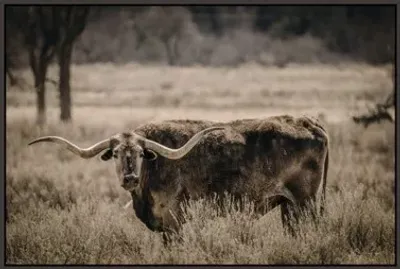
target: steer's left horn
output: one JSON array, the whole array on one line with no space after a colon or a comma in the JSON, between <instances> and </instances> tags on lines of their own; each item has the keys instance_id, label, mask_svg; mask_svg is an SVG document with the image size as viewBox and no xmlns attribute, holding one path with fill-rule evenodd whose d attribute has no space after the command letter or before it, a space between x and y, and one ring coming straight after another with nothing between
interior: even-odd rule
<instances>
[{"instance_id":1,"label":"steer's left horn","mask_svg":"<svg viewBox=\"0 0 400 269\"><path fill-rule=\"evenodd\" d=\"M194 135L185 145L180 148L176 149L172 149L158 143L154 141L147 139L143 139L144 141L144 147L154 151L161 155L162 156L169 159L179 159L185 156L206 134L216 130L220 130L225 128L223 127L212 127L203 130Z\"/></svg>"},{"instance_id":2,"label":"steer's left horn","mask_svg":"<svg viewBox=\"0 0 400 269\"><path fill-rule=\"evenodd\" d=\"M106 139L97 143L92 146L88 148L80 148L80 147L61 137L55 136L44 136L46 137L41 137L35 140L31 141L28 145L31 145L40 142L50 142L66 146L67 149L85 159L94 157L102 151L110 146L110 139Z\"/></svg>"}]
</instances>

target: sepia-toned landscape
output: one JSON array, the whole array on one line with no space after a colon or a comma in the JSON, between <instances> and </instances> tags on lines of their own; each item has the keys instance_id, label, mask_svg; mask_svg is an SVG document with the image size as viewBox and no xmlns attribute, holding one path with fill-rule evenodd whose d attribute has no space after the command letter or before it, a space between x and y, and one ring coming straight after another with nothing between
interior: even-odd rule
<instances>
[{"instance_id":1,"label":"sepia-toned landscape","mask_svg":"<svg viewBox=\"0 0 400 269\"><path fill-rule=\"evenodd\" d=\"M22 87L8 85L6 95L6 264L395 264L395 125L388 121L370 124L367 128L354 122L351 116L363 114L393 91L392 64L374 65L344 58L336 63L311 62L307 63L291 62L284 66L266 65L251 61L235 66L211 66L196 64L188 66L171 66L163 64L121 63L106 62L71 64L72 122L61 123L57 85L46 83L47 123L41 126L36 124L36 96L32 72L28 67L18 69L18 76L24 83ZM149 230L136 216L131 207L124 209L124 205L131 200L130 193L121 187L116 176L113 162L104 162L98 157L85 160L57 145L47 143L29 146L29 142L38 137L48 135L62 136L83 148L122 131L130 131L145 123L174 119L200 119L226 122L235 119L260 118L283 114L296 116L309 115L319 119L329 134L330 162L327 180L327 210L317 227L306 221L300 224L300 231L297 237L285 234L282 226L279 206L261 218L253 216L250 203L246 204L244 211L233 211L224 216L218 215L208 200L192 201L189 206L187 220L183 227L180 240L174 237L169 245L164 245L161 234ZM51 63L47 74L48 78L58 80L58 67Z\"/></svg>"},{"instance_id":2,"label":"sepia-toned landscape","mask_svg":"<svg viewBox=\"0 0 400 269\"><path fill-rule=\"evenodd\" d=\"M340 67L317 65L294 66L282 69L250 65L237 68L172 68L134 65L116 66L111 64L73 66L74 106L74 123L62 124L58 122L57 96L53 90L49 90L49 123L42 129L35 126L34 94L30 91L7 92L7 185L7 261L11 263L210 263L326 264L375 263L394 263L395 217L394 212L394 125L389 122L373 125L366 129L353 123L349 117L363 110L370 101L381 96L384 89L390 89L392 81L386 69L357 64ZM136 218L131 208L126 211L123 207L130 199L130 194L119 186L112 163L106 163L97 158L86 161L59 147L47 144L28 147L28 141L43 135L57 135L65 137L79 145L86 146L124 130L132 130L140 124L159 120L188 118L221 121L246 118L260 118L281 114L301 115L306 114L322 118L330 136L331 163L328 173L327 214L319 231L305 225L302 238L293 238L283 235L278 208L260 219L250 219L245 213L237 212L225 218L219 217L201 201L191 206L192 219L184 226L183 242L164 248L159 234L151 232Z\"/></svg>"}]
</instances>

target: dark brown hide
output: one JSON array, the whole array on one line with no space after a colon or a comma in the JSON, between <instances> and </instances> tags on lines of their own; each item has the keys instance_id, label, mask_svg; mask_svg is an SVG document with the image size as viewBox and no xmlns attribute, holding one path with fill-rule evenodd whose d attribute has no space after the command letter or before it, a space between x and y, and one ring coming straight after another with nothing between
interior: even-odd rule
<instances>
[{"instance_id":1,"label":"dark brown hide","mask_svg":"<svg viewBox=\"0 0 400 269\"><path fill-rule=\"evenodd\" d=\"M152 230L177 230L181 219L178 203L186 197L192 199L227 192L236 197L247 195L254 201L257 212L263 214L277 205L282 205L282 221L286 225L290 209L295 215L311 201L315 202L317 191L326 174L328 151L328 137L322 126L314 120L307 117L296 118L284 115L262 119L246 119L223 123L207 121L175 120L143 125L134 132L171 148L180 148L196 133L211 126L225 126L226 129L210 133L205 137L182 159L172 160L160 157L153 161L145 162L139 188L132 192L133 206L137 216ZM178 220L178 224L171 215L171 211Z\"/></svg>"}]
</instances>

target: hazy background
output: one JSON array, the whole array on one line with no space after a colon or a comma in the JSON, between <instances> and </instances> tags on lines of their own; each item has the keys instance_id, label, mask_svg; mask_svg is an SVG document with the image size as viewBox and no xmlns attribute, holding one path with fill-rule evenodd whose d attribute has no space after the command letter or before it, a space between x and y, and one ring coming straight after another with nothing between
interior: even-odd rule
<instances>
[{"instance_id":1,"label":"hazy background","mask_svg":"<svg viewBox=\"0 0 400 269\"><path fill-rule=\"evenodd\" d=\"M351 264L394 264L394 124L387 121L373 124L366 128L353 122L351 116L365 113L394 92L394 62L395 6L193 6L187 7L91 6L86 14L81 7L73 10L51 7L6 7L7 106L6 223L6 263L79 263L184 263ZM98 158L83 160L57 146L46 144L27 147L29 141L41 135L61 135L81 146L87 146L121 131L132 130L146 122L182 118L222 121L245 118L260 118L280 114L302 115L307 114L320 118L331 138L331 162L328 174L328 211L320 230L305 224L301 238L287 237L282 233L279 208L260 219L251 218L249 212L235 212L225 218L216 216L204 200L192 205L190 219L183 230L183 241L164 248L159 235L148 230L135 216L133 211L121 208L131 197L118 184L112 163L101 162Z\"/></svg>"},{"instance_id":2,"label":"hazy background","mask_svg":"<svg viewBox=\"0 0 400 269\"><path fill-rule=\"evenodd\" d=\"M161 64L168 63L183 66L200 64L208 66L231 66L251 61L266 66L284 65L291 63L337 63L346 59L359 60L374 64L394 62L395 8L389 5L339 6L287 6L189 6L185 7L175 6L152 7L134 6L92 6L83 32L74 46L73 63L86 63L109 62L123 64L132 62ZM28 58L11 52L20 49L21 43L14 39L12 45L7 47L18 65L27 64ZM177 44L177 55L169 56L166 47L168 42ZM19 8L9 8L8 17L15 16ZM6 36L14 36L12 24L8 24L10 29Z\"/></svg>"}]
</instances>

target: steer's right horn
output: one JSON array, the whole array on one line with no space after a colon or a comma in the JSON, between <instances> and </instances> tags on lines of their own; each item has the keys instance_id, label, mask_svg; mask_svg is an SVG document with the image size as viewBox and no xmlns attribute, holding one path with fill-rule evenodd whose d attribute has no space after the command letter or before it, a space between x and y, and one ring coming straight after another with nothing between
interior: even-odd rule
<instances>
[{"instance_id":1,"label":"steer's right horn","mask_svg":"<svg viewBox=\"0 0 400 269\"><path fill-rule=\"evenodd\" d=\"M156 152L162 156L174 160L179 159L186 155L206 134L212 132L216 130L221 130L226 128L224 127L212 127L205 129L197 133L184 145L180 148L176 149L172 149L165 146L154 141L147 139L143 139L145 148L147 148Z\"/></svg>"},{"instance_id":2,"label":"steer's right horn","mask_svg":"<svg viewBox=\"0 0 400 269\"><path fill-rule=\"evenodd\" d=\"M50 142L55 143L66 146L66 148L75 154L80 156L81 157L86 159L94 157L102 151L110 146L110 139L106 139L97 143L92 146L88 148L80 148L80 147L61 137L55 136L46 136L33 140L27 145L31 145L40 142Z\"/></svg>"}]
</instances>

